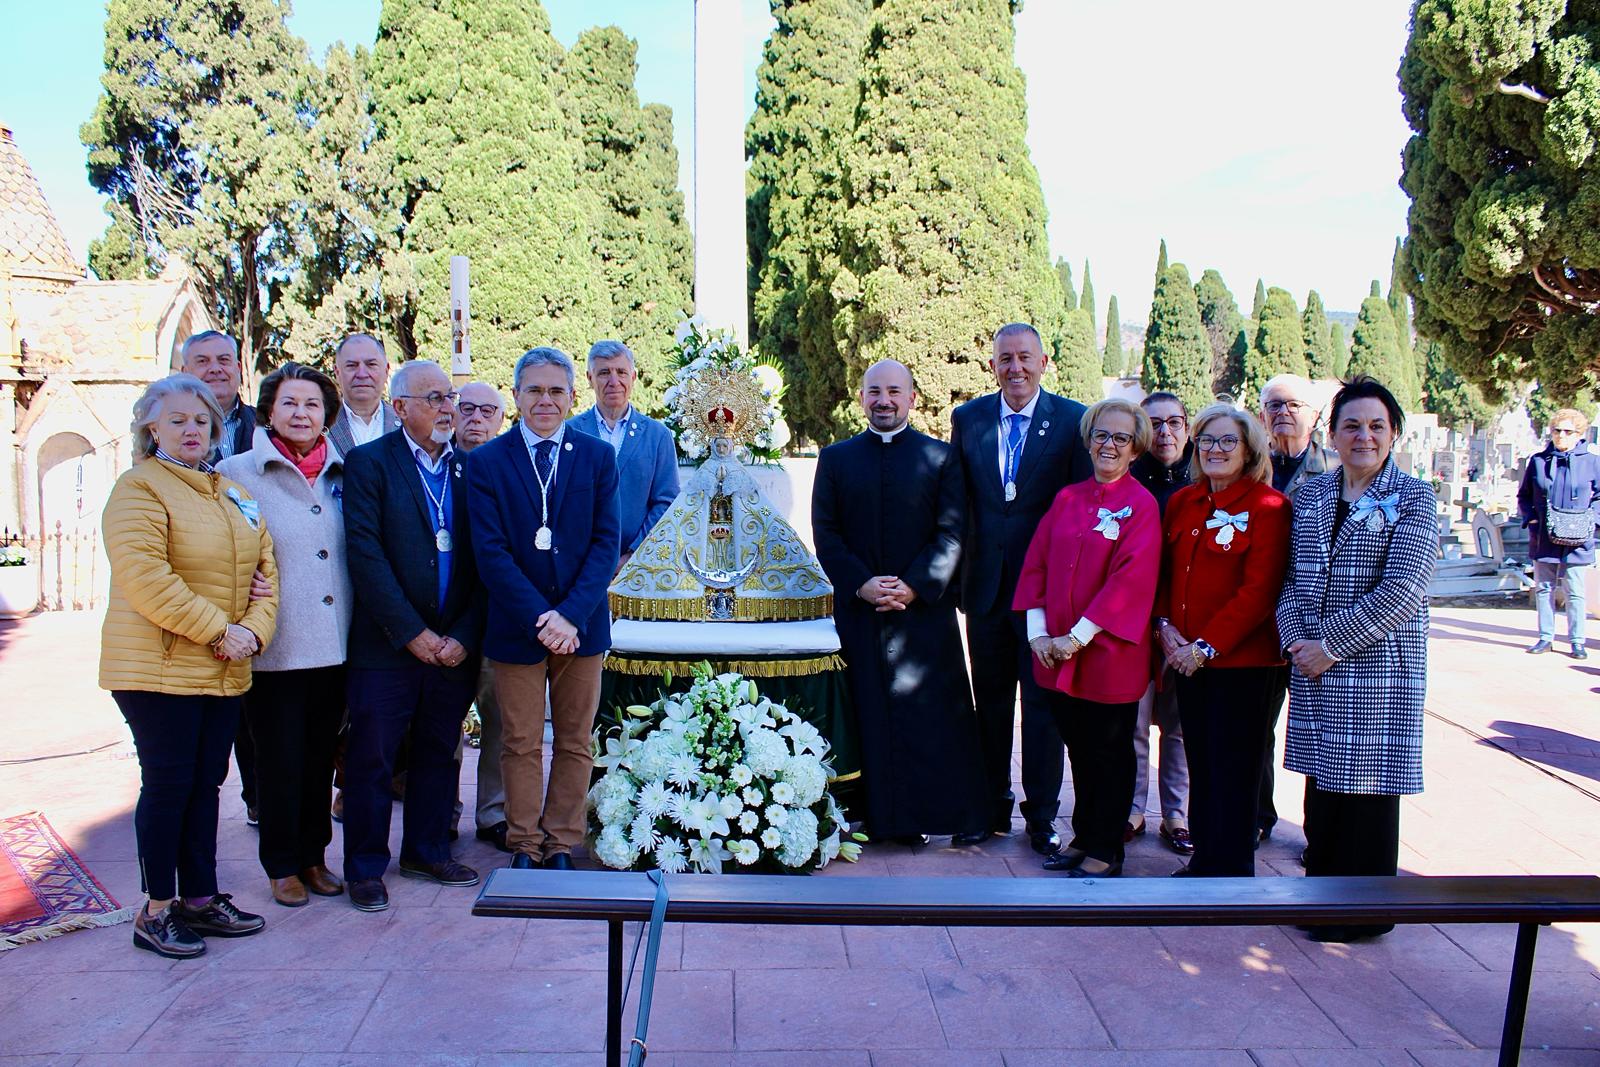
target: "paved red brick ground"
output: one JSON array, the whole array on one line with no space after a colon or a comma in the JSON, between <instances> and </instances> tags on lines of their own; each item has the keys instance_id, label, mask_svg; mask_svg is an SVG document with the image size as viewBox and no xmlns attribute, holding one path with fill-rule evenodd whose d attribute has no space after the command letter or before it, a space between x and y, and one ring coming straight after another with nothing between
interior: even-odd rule
<instances>
[{"instance_id":1,"label":"paved red brick ground","mask_svg":"<svg viewBox=\"0 0 1600 1067\"><path fill-rule=\"evenodd\" d=\"M668 927L652 1025L652 1066L770 1065L1195 1067L1474 1066L1494 1063L1513 933L1498 927L1407 927L1372 945L1314 946L1291 928L1061 930ZM131 949L129 926L79 933L0 954L0 1064L426 1064L599 1064L604 1008L604 939L601 925L471 918L472 889L443 889L392 876L392 910L361 915L340 898L292 911L271 904L235 787L229 783L219 844L223 884L271 924L261 937L212 943L203 960L177 964ZM1532 611L1448 609L1435 612L1426 753L1427 792L1402 805L1402 866L1413 873L1594 873L1600 849L1600 666L1528 656ZM42 809L90 867L125 904L140 899L131 818L138 768L115 706L94 686L98 620L88 615L48 615L0 627L0 816ZM1541 936L1524 1064L1600 1064L1600 929L1555 927ZM972 849L872 847L858 865L834 865L823 876L1046 876L1021 838ZM1279 833L1260 851L1260 875L1298 877L1300 776L1279 772ZM1129 876L1166 876L1179 862L1150 834L1131 847ZM459 857L487 871L505 858L471 838L469 814ZM469 752L463 787L470 797L476 754Z\"/></svg>"}]
</instances>

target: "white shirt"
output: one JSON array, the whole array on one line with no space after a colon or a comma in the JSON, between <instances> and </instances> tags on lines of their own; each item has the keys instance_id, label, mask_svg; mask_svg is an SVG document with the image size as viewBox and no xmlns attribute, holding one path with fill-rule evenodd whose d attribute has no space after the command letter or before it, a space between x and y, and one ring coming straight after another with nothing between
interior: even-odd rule
<instances>
[{"instance_id":1,"label":"white shirt","mask_svg":"<svg viewBox=\"0 0 1600 1067\"><path fill-rule=\"evenodd\" d=\"M1000 397L1000 411L998 443L998 460L1001 483L1005 484L1007 471L1007 442L1010 426L1010 418L1013 413L1003 393ZM1033 415L1042 389L1036 389L1034 395L1017 414L1023 417L1021 441L1018 446L1016 456L1017 468L1020 472L1021 460L1032 423Z\"/></svg>"},{"instance_id":2,"label":"white shirt","mask_svg":"<svg viewBox=\"0 0 1600 1067\"><path fill-rule=\"evenodd\" d=\"M384 407L381 400L370 420L364 419L351 408L345 408L349 415L349 425L353 441L357 446L372 442L382 436Z\"/></svg>"},{"instance_id":3,"label":"white shirt","mask_svg":"<svg viewBox=\"0 0 1600 1067\"><path fill-rule=\"evenodd\" d=\"M564 436L565 422L561 424L553 434L548 437L541 436L523 420L518 424L536 474L538 469L534 458L536 454L535 448L540 442L548 440L554 443L556 447L551 456L550 484L553 485L561 450L561 444Z\"/></svg>"},{"instance_id":4,"label":"white shirt","mask_svg":"<svg viewBox=\"0 0 1600 1067\"><path fill-rule=\"evenodd\" d=\"M454 443L446 443L443 447L437 460L430 458L426 450L402 427L408 447L418 464L432 474L438 474L451 458L454 450Z\"/></svg>"},{"instance_id":5,"label":"white shirt","mask_svg":"<svg viewBox=\"0 0 1600 1067\"><path fill-rule=\"evenodd\" d=\"M902 423L902 424L894 430L886 432L879 431L869 427L870 431L886 444L905 429L910 423Z\"/></svg>"},{"instance_id":6,"label":"white shirt","mask_svg":"<svg viewBox=\"0 0 1600 1067\"><path fill-rule=\"evenodd\" d=\"M627 435L627 431L633 412L630 404L621 417L614 425L609 422L597 406L595 411L596 421L600 437L612 445L614 452L619 453Z\"/></svg>"}]
</instances>

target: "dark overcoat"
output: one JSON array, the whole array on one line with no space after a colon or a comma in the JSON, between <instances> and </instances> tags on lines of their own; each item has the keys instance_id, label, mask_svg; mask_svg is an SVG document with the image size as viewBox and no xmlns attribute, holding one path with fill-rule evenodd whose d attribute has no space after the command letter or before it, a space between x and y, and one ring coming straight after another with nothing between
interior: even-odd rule
<instances>
[{"instance_id":1,"label":"dark overcoat","mask_svg":"<svg viewBox=\"0 0 1600 1067\"><path fill-rule=\"evenodd\" d=\"M1547 508L1551 502L1563 510L1589 510L1594 514L1596 525L1600 525L1600 455L1590 450L1587 442L1581 441L1564 453L1550 444L1529 459L1518 493L1519 515L1529 534L1529 559L1538 562L1580 566L1592 564L1595 558L1595 538L1593 529L1583 545L1559 545L1548 539Z\"/></svg>"}]
</instances>

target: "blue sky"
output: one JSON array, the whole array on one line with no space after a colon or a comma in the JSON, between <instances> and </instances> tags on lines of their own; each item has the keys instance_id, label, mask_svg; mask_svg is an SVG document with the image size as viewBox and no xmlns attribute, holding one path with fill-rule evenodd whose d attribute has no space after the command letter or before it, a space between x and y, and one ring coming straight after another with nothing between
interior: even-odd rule
<instances>
[{"instance_id":1,"label":"blue sky","mask_svg":"<svg viewBox=\"0 0 1600 1067\"><path fill-rule=\"evenodd\" d=\"M1158 241L1166 236L1173 260L1220 270L1247 312L1256 277L1291 290L1299 302L1316 286L1332 310L1355 310L1374 276L1387 283L1393 240L1404 228L1406 200L1396 183L1406 134L1394 75L1405 40L1408 5L1397 0L1345 0L1336 17L1281 0L1144 0L1031 0L1017 19L1017 60L1028 80L1030 149L1046 194L1052 254L1069 257L1080 280L1085 256L1092 264L1101 317L1110 294L1118 295L1124 321L1142 321L1148 307ZM103 5L92 0L55 0L8 13L6 63L0 65L0 122L12 127L78 255L104 226L99 197L87 183L77 129L94 109L103 54ZM672 106L684 167L691 158L693 0L545 0L557 39L569 46L587 26L614 23L639 42L640 97ZM290 24L319 57L331 42L371 43L381 0L301 0ZM743 66L752 103L755 69L770 22L766 0L739 0L744 16Z\"/></svg>"}]
</instances>

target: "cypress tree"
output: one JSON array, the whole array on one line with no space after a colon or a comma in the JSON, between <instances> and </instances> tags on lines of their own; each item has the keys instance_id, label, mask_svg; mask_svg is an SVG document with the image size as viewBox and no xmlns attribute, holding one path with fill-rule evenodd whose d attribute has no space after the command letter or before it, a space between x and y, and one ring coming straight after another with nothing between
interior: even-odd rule
<instances>
[{"instance_id":1,"label":"cypress tree","mask_svg":"<svg viewBox=\"0 0 1600 1067\"><path fill-rule=\"evenodd\" d=\"M1363 300L1353 332L1348 375L1369 374L1388 387L1406 411L1414 410L1414 400L1410 401L1403 393L1398 347L1392 311L1382 296L1374 293Z\"/></svg>"},{"instance_id":2,"label":"cypress tree","mask_svg":"<svg viewBox=\"0 0 1600 1067\"><path fill-rule=\"evenodd\" d=\"M1281 288L1273 287L1265 291L1262 312L1258 319L1254 342L1245 354L1244 379L1239 400L1245 405L1254 407L1266 382L1277 374L1290 373L1305 375L1307 371L1300 314L1291 295Z\"/></svg>"},{"instance_id":3,"label":"cypress tree","mask_svg":"<svg viewBox=\"0 0 1600 1067\"><path fill-rule=\"evenodd\" d=\"M838 318L852 380L877 358L896 357L914 370L922 390L916 425L942 433L952 405L994 387L988 367L993 331L1006 321L1031 321L1045 332L1063 316L1062 289L1048 257L1044 198L1027 149L1024 81L1014 61L1013 5L1006 0L949 0L932 9L920 0L877 0L867 37L858 125L847 159L849 202L842 241L846 263L833 288L845 303Z\"/></svg>"},{"instance_id":4,"label":"cypress tree","mask_svg":"<svg viewBox=\"0 0 1600 1067\"><path fill-rule=\"evenodd\" d=\"M1114 377L1121 377L1125 371L1126 361L1122 346L1119 310L1117 297L1114 293L1109 299L1102 362L1102 371L1105 376Z\"/></svg>"},{"instance_id":5,"label":"cypress tree","mask_svg":"<svg viewBox=\"0 0 1600 1067\"><path fill-rule=\"evenodd\" d=\"M597 252L599 202L582 177L584 150L571 115L561 107L561 53L542 5L531 0L384 0L374 52L373 89L379 132L394 145L395 175L405 205L403 249L417 266L419 299L400 329L402 354L444 358L449 350L448 273L451 254L471 254L474 372L501 386L508 385L514 360L525 350L543 343L581 354L591 340L610 331L612 318L606 281ZM461 62L462 44L470 46L471 62Z\"/></svg>"},{"instance_id":6,"label":"cypress tree","mask_svg":"<svg viewBox=\"0 0 1600 1067\"><path fill-rule=\"evenodd\" d=\"M1168 268L1169 264L1168 251L1166 241L1162 237L1160 244L1157 264L1154 281L1154 286L1159 287L1161 279Z\"/></svg>"},{"instance_id":7,"label":"cypress tree","mask_svg":"<svg viewBox=\"0 0 1600 1067\"><path fill-rule=\"evenodd\" d=\"M1320 294L1314 289L1308 293L1307 303L1302 320L1302 336L1309 378L1322 379L1334 377L1335 362L1328 321Z\"/></svg>"},{"instance_id":8,"label":"cypress tree","mask_svg":"<svg viewBox=\"0 0 1600 1067\"><path fill-rule=\"evenodd\" d=\"M1258 325L1267 299L1267 291L1262 279L1258 278L1254 293L1251 317Z\"/></svg>"},{"instance_id":9,"label":"cypress tree","mask_svg":"<svg viewBox=\"0 0 1600 1067\"><path fill-rule=\"evenodd\" d=\"M1215 395L1237 395L1243 376L1243 358L1250 339L1232 294L1218 271L1208 268L1194 287L1201 317L1211 350L1211 389Z\"/></svg>"},{"instance_id":10,"label":"cypress tree","mask_svg":"<svg viewBox=\"0 0 1600 1067\"><path fill-rule=\"evenodd\" d=\"M1064 308L1074 308L1079 306L1079 299L1078 294L1074 286L1071 264L1063 258L1058 258L1055 265L1062 289Z\"/></svg>"},{"instance_id":11,"label":"cypress tree","mask_svg":"<svg viewBox=\"0 0 1600 1067\"><path fill-rule=\"evenodd\" d=\"M843 154L852 138L870 1L862 0L781 0L772 4L774 25L757 72L756 106L746 132L752 342L765 357L779 361L785 370L785 416L796 436L823 443L848 435L859 420L836 330L835 283L842 266L839 252L846 201Z\"/></svg>"},{"instance_id":12,"label":"cypress tree","mask_svg":"<svg viewBox=\"0 0 1600 1067\"><path fill-rule=\"evenodd\" d=\"M1342 323L1335 321L1330 324L1330 347L1333 359L1333 377L1341 380L1347 375L1349 356L1349 352L1344 329Z\"/></svg>"},{"instance_id":13,"label":"cypress tree","mask_svg":"<svg viewBox=\"0 0 1600 1067\"><path fill-rule=\"evenodd\" d=\"M1097 403L1104 395L1101 373L1101 360L1095 348L1094 331L1086 312L1079 307L1065 313L1063 324L1063 341L1056 358L1057 388L1061 394L1087 404Z\"/></svg>"},{"instance_id":14,"label":"cypress tree","mask_svg":"<svg viewBox=\"0 0 1600 1067\"><path fill-rule=\"evenodd\" d=\"M1487 401L1479 387L1463 378L1447 361L1443 344L1431 340L1422 346L1424 365L1425 410L1438 416L1440 425L1450 428L1462 428L1485 425L1498 413L1495 407Z\"/></svg>"},{"instance_id":15,"label":"cypress tree","mask_svg":"<svg viewBox=\"0 0 1600 1067\"><path fill-rule=\"evenodd\" d=\"M1387 300L1395 321L1398 354L1397 373L1405 378L1404 386L1413 402L1420 410L1423 374L1413 342L1410 299L1404 288L1404 260L1402 239L1397 238L1392 263L1390 287Z\"/></svg>"},{"instance_id":16,"label":"cypress tree","mask_svg":"<svg viewBox=\"0 0 1600 1067\"><path fill-rule=\"evenodd\" d=\"M1201 320L1195 292L1186 269L1181 263L1171 265L1162 276L1154 294L1145 338L1142 383L1147 392L1165 390L1179 395L1191 412L1197 412L1211 401L1211 347Z\"/></svg>"},{"instance_id":17,"label":"cypress tree","mask_svg":"<svg viewBox=\"0 0 1600 1067\"><path fill-rule=\"evenodd\" d=\"M692 236L688 225L684 194L679 185L679 158L674 139L674 123L672 109L664 104L653 103L643 106L645 138L640 154L640 162L648 176L655 200L654 208L661 218L654 231L661 244L665 263L678 290L689 295L681 307L668 309L675 318L677 311L691 312L694 263Z\"/></svg>"},{"instance_id":18,"label":"cypress tree","mask_svg":"<svg viewBox=\"0 0 1600 1067\"><path fill-rule=\"evenodd\" d=\"M1097 321L1096 302L1089 262L1086 258L1084 266L1083 283L1081 299L1079 307L1088 313L1091 332L1097 332Z\"/></svg>"},{"instance_id":19,"label":"cypress tree","mask_svg":"<svg viewBox=\"0 0 1600 1067\"><path fill-rule=\"evenodd\" d=\"M669 263L669 254L686 246L686 233L674 241L666 231L685 225L680 212L674 225L669 206L661 201L651 139L659 134L649 128L635 88L637 45L615 26L584 30L564 60L565 104L580 126L584 150L584 176L589 189L599 198L598 251L613 312L608 335L622 339L633 350L639 377L634 402L644 411L656 406L668 382L667 359L678 314L690 301L690 288L683 284L682 264Z\"/></svg>"}]
</instances>

